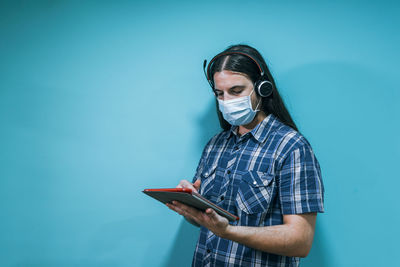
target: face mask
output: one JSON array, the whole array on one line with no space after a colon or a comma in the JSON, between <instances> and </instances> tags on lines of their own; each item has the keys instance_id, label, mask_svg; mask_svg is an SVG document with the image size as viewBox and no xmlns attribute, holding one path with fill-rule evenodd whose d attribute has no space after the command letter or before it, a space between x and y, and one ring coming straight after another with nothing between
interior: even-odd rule
<instances>
[{"instance_id":1,"label":"face mask","mask_svg":"<svg viewBox=\"0 0 400 267\"><path fill-rule=\"evenodd\" d=\"M257 111L258 106L261 101L261 98L255 110L252 109L251 100L251 94L255 91L253 90L250 95L229 100L224 101L217 98L219 104L219 108L225 120L232 125L237 126L241 125L245 125L251 122L254 118L258 110Z\"/></svg>"}]
</instances>

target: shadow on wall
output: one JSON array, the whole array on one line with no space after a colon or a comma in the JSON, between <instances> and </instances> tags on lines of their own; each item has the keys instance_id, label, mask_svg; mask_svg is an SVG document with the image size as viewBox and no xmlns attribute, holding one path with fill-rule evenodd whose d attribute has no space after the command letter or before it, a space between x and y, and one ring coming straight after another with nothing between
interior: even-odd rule
<instances>
[{"instance_id":1,"label":"shadow on wall","mask_svg":"<svg viewBox=\"0 0 400 267\"><path fill-rule=\"evenodd\" d=\"M301 260L300 265L303 267L335 267L332 264L332 260L329 260L330 256L329 255L329 250L327 247L327 240L324 234L324 229L321 223L317 223L315 231L314 239L311 251L307 257Z\"/></svg>"},{"instance_id":2,"label":"shadow on wall","mask_svg":"<svg viewBox=\"0 0 400 267\"><path fill-rule=\"evenodd\" d=\"M199 234L199 228L196 227L187 222L186 220L182 219L182 222L179 228L178 233L173 244L164 266L166 267L187 266L191 266L193 254ZM199 160L205 145L213 136L221 131L216 113L216 108L214 100L212 100L206 109L204 114L198 118L197 122L198 128L196 140L193 146L193 151L199 151ZM193 176L195 172L193 169Z\"/></svg>"},{"instance_id":3,"label":"shadow on wall","mask_svg":"<svg viewBox=\"0 0 400 267\"><path fill-rule=\"evenodd\" d=\"M221 127L220 127L216 111L216 103L214 99L212 99L212 100L209 104L204 115L200 116L197 122L199 127L197 139L198 140L197 145L198 146L193 148L196 150L198 150L201 152L204 148L204 147L211 138L218 133L222 131Z\"/></svg>"},{"instance_id":4,"label":"shadow on wall","mask_svg":"<svg viewBox=\"0 0 400 267\"><path fill-rule=\"evenodd\" d=\"M178 231L177 235L175 239L170 252L164 265L166 267L187 266L191 266L192 259L195 248L195 246L199 236L199 228L196 227L190 224L185 220L183 219Z\"/></svg>"}]
</instances>

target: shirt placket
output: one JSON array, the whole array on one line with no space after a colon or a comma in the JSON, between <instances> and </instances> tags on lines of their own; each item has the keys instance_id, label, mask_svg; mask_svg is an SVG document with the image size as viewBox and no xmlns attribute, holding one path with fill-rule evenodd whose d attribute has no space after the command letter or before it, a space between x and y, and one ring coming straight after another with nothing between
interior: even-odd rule
<instances>
[{"instance_id":1,"label":"shirt placket","mask_svg":"<svg viewBox=\"0 0 400 267\"><path fill-rule=\"evenodd\" d=\"M238 152L240 149L240 144L234 139L229 141L233 143L228 146L226 151L225 152L225 158L226 156L225 163L225 168L223 180L219 195L217 204L221 206L223 202L227 197L227 195L230 196L228 191L230 188L231 183L232 185L232 177L234 169L235 164L237 160Z\"/></svg>"},{"instance_id":2,"label":"shirt placket","mask_svg":"<svg viewBox=\"0 0 400 267\"><path fill-rule=\"evenodd\" d=\"M225 208L229 209L229 206L233 205L232 192L233 188L232 183L232 177L234 173L235 165L243 143L243 139L232 140L233 143L227 146L227 149L224 154L225 160L225 169L221 186L217 200L217 205ZM208 266L213 259L213 255L214 250L218 250L218 247L215 247L217 238L211 231L208 230L206 240L206 249L203 262L204 266ZM236 222L232 223L236 225Z\"/></svg>"}]
</instances>

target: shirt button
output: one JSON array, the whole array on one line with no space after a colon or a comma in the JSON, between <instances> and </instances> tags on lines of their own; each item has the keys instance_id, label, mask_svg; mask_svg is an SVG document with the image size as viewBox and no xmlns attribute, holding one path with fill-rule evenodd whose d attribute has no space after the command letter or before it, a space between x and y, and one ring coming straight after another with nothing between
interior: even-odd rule
<instances>
[{"instance_id":1,"label":"shirt button","mask_svg":"<svg viewBox=\"0 0 400 267\"><path fill-rule=\"evenodd\" d=\"M229 170L228 169L227 174L230 174L231 172L231 170Z\"/></svg>"},{"instance_id":2,"label":"shirt button","mask_svg":"<svg viewBox=\"0 0 400 267\"><path fill-rule=\"evenodd\" d=\"M224 200L224 196L221 196L220 199L221 201Z\"/></svg>"},{"instance_id":3,"label":"shirt button","mask_svg":"<svg viewBox=\"0 0 400 267\"><path fill-rule=\"evenodd\" d=\"M254 180L253 185L257 185L257 182L255 181Z\"/></svg>"},{"instance_id":4,"label":"shirt button","mask_svg":"<svg viewBox=\"0 0 400 267\"><path fill-rule=\"evenodd\" d=\"M207 249L207 253L210 253L212 251L209 249Z\"/></svg>"},{"instance_id":5,"label":"shirt button","mask_svg":"<svg viewBox=\"0 0 400 267\"><path fill-rule=\"evenodd\" d=\"M209 175L208 172L204 172L206 173L203 175L208 176Z\"/></svg>"}]
</instances>

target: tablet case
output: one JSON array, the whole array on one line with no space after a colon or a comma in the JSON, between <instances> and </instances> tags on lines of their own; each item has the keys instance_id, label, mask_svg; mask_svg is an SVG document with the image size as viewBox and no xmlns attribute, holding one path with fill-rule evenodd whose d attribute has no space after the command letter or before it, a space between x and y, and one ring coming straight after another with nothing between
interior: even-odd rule
<instances>
[{"instance_id":1,"label":"tablet case","mask_svg":"<svg viewBox=\"0 0 400 267\"><path fill-rule=\"evenodd\" d=\"M143 194L144 193L163 203L170 203L175 200L188 205L196 208L204 212L207 208L211 208L214 210L220 215L226 218L230 221L235 221L240 219L236 216L221 208L208 200L199 194L195 192L188 188L160 188L158 189L147 189L143 190Z\"/></svg>"}]
</instances>

